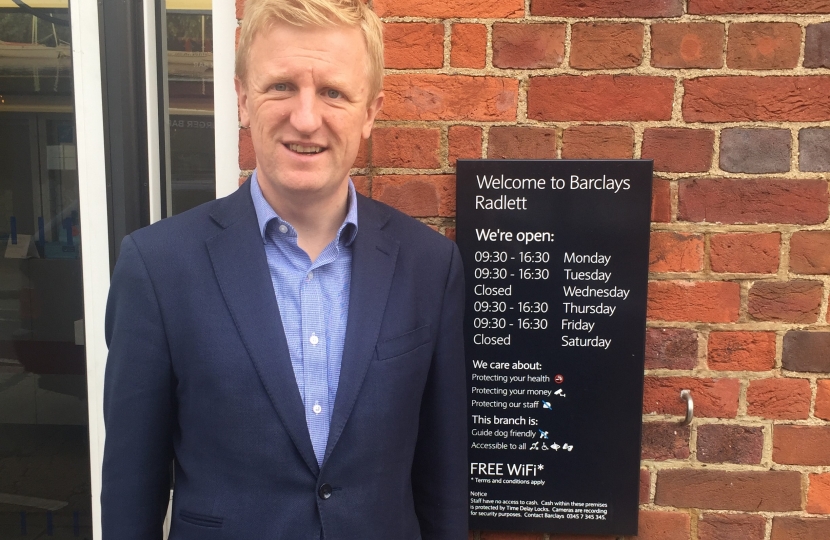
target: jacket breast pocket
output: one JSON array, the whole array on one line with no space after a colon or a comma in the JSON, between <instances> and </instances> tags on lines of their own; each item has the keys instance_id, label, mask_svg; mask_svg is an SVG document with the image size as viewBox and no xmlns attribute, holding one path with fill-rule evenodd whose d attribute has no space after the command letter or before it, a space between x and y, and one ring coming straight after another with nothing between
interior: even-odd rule
<instances>
[{"instance_id":1,"label":"jacket breast pocket","mask_svg":"<svg viewBox=\"0 0 830 540\"><path fill-rule=\"evenodd\" d=\"M382 361L396 358L412 351L430 342L430 327L428 324L396 337L379 342L376 347L377 357L378 361Z\"/></svg>"}]
</instances>

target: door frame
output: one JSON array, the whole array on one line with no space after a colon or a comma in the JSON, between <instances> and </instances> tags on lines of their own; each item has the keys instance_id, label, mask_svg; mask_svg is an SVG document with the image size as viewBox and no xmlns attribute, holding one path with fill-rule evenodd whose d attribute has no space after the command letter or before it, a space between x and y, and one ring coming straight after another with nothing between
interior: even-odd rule
<instances>
[{"instance_id":1,"label":"door frame","mask_svg":"<svg viewBox=\"0 0 830 540\"><path fill-rule=\"evenodd\" d=\"M105 436L103 413L103 384L107 353L107 347L104 334L104 321L110 278L110 256L106 165L103 158L105 154L104 121L98 3L81 0L74 0L69 5L72 40L74 107L76 131L80 219L83 233L82 264L88 399L93 538L101 538L101 469Z\"/></svg>"}]
</instances>

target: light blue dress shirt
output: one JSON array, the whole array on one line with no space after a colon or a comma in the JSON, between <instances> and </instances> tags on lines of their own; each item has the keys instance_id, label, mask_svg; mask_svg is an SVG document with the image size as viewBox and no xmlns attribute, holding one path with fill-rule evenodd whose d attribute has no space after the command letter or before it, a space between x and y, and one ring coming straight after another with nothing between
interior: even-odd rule
<instances>
[{"instance_id":1,"label":"light blue dress shirt","mask_svg":"<svg viewBox=\"0 0 830 540\"><path fill-rule=\"evenodd\" d=\"M347 215L334 240L326 246L313 264L307 253L298 246L296 229L278 215L266 200L259 186L256 170L251 180L251 193L263 241L266 256L294 372L304 406L307 425L318 464L322 464L328 438L332 412L338 387L347 321L351 278L352 244L357 233L357 202L354 186L349 179Z\"/></svg>"}]
</instances>

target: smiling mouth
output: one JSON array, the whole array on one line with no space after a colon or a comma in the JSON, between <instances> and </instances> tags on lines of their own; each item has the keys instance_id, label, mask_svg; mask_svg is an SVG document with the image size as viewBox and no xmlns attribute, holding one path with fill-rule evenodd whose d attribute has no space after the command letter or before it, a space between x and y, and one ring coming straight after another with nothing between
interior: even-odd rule
<instances>
[{"instance_id":1,"label":"smiling mouth","mask_svg":"<svg viewBox=\"0 0 830 540\"><path fill-rule=\"evenodd\" d=\"M286 144L287 148L292 151L301 154L317 154L322 152L325 148L318 146L310 146L295 144Z\"/></svg>"}]
</instances>

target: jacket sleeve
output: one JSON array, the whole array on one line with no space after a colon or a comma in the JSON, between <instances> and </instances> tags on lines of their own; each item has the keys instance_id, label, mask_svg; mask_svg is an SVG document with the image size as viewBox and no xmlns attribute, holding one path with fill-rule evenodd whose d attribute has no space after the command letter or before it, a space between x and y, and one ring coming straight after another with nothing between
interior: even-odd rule
<instances>
[{"instance_id":1,"label":"jacket sleeve","mask_svg":"<svg viewBox=\"0 0 830 540\"><path fill-rule=\"evenodd\" d=\"M104 415L106 430L101 496L103 540L160 540L169 497L172 450L172 434L175 418L175 386L162 314L148 270L134 240L128 235L122 243L120 255L113 274L107 305L105 333L109 351L106 369L104 395Z\"/></svg>"},{"instance_id":2,"label":"jacket sleeve","mask_svg":"<svg viewBox=\"0 0 830 540\"><path fill-rule=\"evenodd\" d=\"M414 500L423 540L464 540L468 538L467 456L465 364L463 338L464 296L464 279L460 254L456 245L452 242L452 251L442 307L436 347L422 402L418 439L415 451L412 477Z\"/></svg>"}]
</instances>

